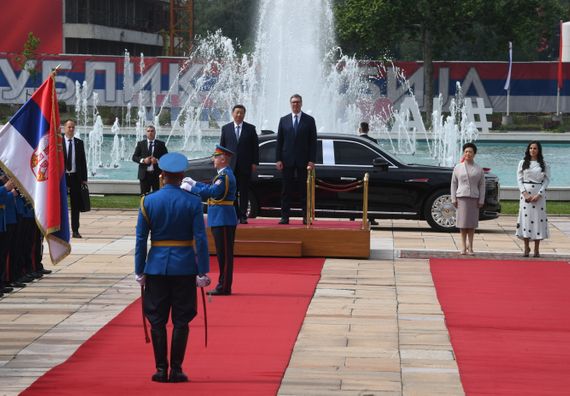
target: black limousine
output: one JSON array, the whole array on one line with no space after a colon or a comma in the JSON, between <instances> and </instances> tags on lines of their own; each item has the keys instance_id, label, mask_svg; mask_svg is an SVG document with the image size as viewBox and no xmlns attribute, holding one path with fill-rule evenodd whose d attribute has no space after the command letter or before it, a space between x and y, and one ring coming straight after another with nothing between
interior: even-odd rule
<instances>
[{"instance_id":1,"label":"black limousine","mask_svg":"<svg viewBox=\"0 0 570 396\"><path fill-rule=\"evenodd\" d=\"M329 185L347 185L363 178L365 173L369 172L369 188L368 219L417 219L426 220L433 229L440 231L449 231L455 229L455 209L451 202L450 189L452 168L402 163L393 156L385 152L376 144L367 139L355 135L339 134L318 134L316 178ZM265 132L259 137L260 163L251 183L249 217L254 218L258 216L280 217L281 174L275 167L276 133ZM351 218L362 218L362 188L354 191L335 192L316 188L315 211L316 217ZM498 176L486 172L486 190L485 203L480 212L480 221L498 217L500 209ZM209 157L189 160L189 168L187 175L198 181L209 181L216 174ZM301 216L300 204L294 201L292 207L292 215Z\"/></svg>"}]
</instances>

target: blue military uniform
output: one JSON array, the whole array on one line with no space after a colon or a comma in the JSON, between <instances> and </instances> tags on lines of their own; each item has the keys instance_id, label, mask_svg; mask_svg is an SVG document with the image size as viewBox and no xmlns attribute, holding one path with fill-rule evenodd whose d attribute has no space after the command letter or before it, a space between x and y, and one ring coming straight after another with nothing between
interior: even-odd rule
<instances>
[{"instance_id":1,"label":"blue military uniform","mask_svg":"<svg viewBox=\"0 0 570 396\"><path fill-rule=\"evenodd\" d=\"M4 275L6 262L8 243L8 238L9 236L7 230L6 212L7 212L6 208L10 200L13 201L13 196L11 192L7 190L4 186L0 186L0 298L4 293Z\"/></svg>"},{"instance_id":2,"label":"blue military uniform","mask_svg":"<svg viewBox=\"0 0 570 396\"><path fill-rule=\"evenodd\" d=\"M162 189L142 197L136 229L135 274L146 275L143 306L145 315L151 324L151 332L157 372L152 377L153 381L162 382L179 382L188 381L181 368L185 352L189 331L188 324L197 315L196 275L209 273L209 256L201 201L198 195L181 190L178 185L166 184ZM169 153L159 158L159 166L165 172L175 174L182 173L187 167L187 158L180 153ZM168 378L167 343L166 323L171 312L173 327L170 364L171 370ZM147 239L150 233L151 239L151 248L147 255Z\"/></svg>"},{"instance_id":3,"label":"blue military uniform","mask_svg":"<svg viewBox=\"0 0 570 396\"><path fill-rule=\"evenodd\" d=\"M210 294L219 295L231 295L233 279L233 255L236 225L238 220L234 205L237 189L236 180L230 166L218 170L218 174L214 177L211 183L205 183L197 182L194 186L191 191L199 194L208 204L208 225L211 229L215 244L220 273L217 286ZM233 152L217 144L214 156L219 155L232 156Z\"/></svg>"}]
</instances>

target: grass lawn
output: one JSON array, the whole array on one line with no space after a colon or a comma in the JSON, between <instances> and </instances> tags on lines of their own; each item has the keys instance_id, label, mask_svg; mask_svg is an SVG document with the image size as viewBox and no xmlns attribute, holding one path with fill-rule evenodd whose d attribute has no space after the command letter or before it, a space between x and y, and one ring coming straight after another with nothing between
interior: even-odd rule
<instances>
[{"instance_id":1,"label":"grass lawn","mask_svg":"<svg viewBox=\"0 0 570 396\"><path fill-rule=\"evenodd\" d=\"M91 196L91 203L93 208L126 209L135 209L139 207L140 201L140 196L136 195L109 195L105 196ZM547 201L547 214L570 215L570 201ZM518 212L519 201L501 200L502 209L501 213L508 215L516 215Z\"/></svg>"}]
</instances>

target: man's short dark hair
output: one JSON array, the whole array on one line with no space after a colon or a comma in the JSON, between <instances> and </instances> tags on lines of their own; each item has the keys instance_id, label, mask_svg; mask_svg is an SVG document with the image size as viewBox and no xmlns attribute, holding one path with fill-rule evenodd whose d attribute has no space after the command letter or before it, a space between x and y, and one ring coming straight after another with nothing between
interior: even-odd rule
<instances>
[{"instance_id":1,"label":"man's short dark hair","mask_svg":"<svg viewBox=\"0 0 570 396\"><path fill-rule=\"evenodd\" d=\"M366 133L369 131L369 124L366 122L361 122L360 124L360 128L361 132Z\"/></svg>"},{"instance_id":2,"label":"man's short dark hair","mask_svg":"<svg viewBox=\"0 0 570 396\"><path fill-rule=\"evenodd\" d=\"M74 119L70 118L66 119L65 119L63 123L64 126L67 122L69 122L70 121L74 123L75 125L76 123L76 121Z\"/></svg>"},{"instance_id":3,"label":"man's short dark hair","mask_svg":"<svg viewBox=\"0 0 570 396\"><path fill-rule=\"evenodd\" d=\"M145 129L145 130L149 128L151 128L155 133L156 131L156 130L155 126L151 124L152 125L147 125Z\"/></svg>"},{"instance_id":4,"label":"man's short dark hair","mask_svg":"<svg viewBox=\"0 0 570 396\"><path fill-rule=\"evenodd\" d=\"M297 94L293 94L290 98L290 103L293 98L298 98L302 103L302 99L301 95Z\"/></svg>"},{"instance_id":5,"label":"man's short dark hair","mask_svg":"<svg viewBox=\"0 0 570 396\"><path fill-rule=\"evenodd\" d=\"M234 105L232 109L232 114L235 110L236 109L242 109L245 115L246 111L246 109L244 105L240 104L235 104L237 105Z\"/></svg>"}]
</instances>

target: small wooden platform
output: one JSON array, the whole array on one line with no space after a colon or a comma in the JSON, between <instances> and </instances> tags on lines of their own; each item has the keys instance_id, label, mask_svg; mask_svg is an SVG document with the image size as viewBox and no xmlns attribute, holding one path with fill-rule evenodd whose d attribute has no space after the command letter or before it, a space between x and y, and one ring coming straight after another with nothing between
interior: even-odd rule
<instances>
[{"instance_id":1,"label":"small wooden platform","mask_svg":"<svg viewBox=\"0 0 570 396\"><path fill-rule=\"evenodd\" d=\"M234 253L237 256L295 257L317 257L366 258L370 257L370 229L361 230L361 222L356 222L328 220L318 220L308 228L299 220L292 220L290 225L277 225L278 219L250 219L248 225L237 225ZM212 236L208 228L209 248L211 254L216 254Z\"/></svg>"}]
</instances>

